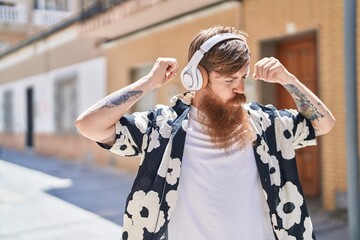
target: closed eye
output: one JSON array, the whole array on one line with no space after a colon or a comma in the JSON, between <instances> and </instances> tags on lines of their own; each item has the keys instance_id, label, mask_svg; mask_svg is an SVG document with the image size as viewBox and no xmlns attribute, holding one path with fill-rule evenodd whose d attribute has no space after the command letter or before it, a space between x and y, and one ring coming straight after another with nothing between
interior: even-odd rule
<instances>
[{"instance_id":1,"label":"closed eye","mask_svg":"<svg viewBox=\"0 0 360 240\"><path fill-rule=\"evenodd\" d=\"M234 77L230 78L232 79L225 80L225 83L233 83L235 79L236 81L236 78ZM246 80L246 79L248 76L249 75L245 75L240 79L245 80Z\"/></svg>"}]
</instances>

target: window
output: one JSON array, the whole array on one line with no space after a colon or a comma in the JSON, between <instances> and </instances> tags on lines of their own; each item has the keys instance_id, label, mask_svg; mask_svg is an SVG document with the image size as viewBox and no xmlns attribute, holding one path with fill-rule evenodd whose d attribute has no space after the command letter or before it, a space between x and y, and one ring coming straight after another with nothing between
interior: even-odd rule
<instances>
[{"instance_id":1,"label":"window","mask_svg":"<svg viewBox=\"0 0 360 240\"><path fill-rule=\"evenodd\" d=\"M157 97L158 91L156 90L152 90L152 91L148 93L144 96L138 101L136 103L133 107L133 111L145 111L150 109L154 107L157 103ZM131 70L131 76L132 82L134 82L139 79L143 77L147 74L149 73L152 68L152 65L144 65L146 66L137 67Z\"/></svg>"},{"instance_id":2,"label":"window","mask_svg":"<svg viewBox=\"0 0 360 240\"><path fill-rule=\"evenodd\" d=\"M3 117L4 129L3 129L5 133L12 133L13 131L13 92L10 90L8 90L4 92L3 99Z\"/></svg>"},{"instance_id":3,"label":"window","mask_svg":"<svg viewBox=\"0 0 360 240\"><path fill-rule=\"evenodd\" d=\"M55 92L55 124L57 132L66 134L71 133L76 133L75 122L77 115L76 107L77 103L76 92L76 77L67 77L69 78L62 79L57 81L55 87L56 87Z\"/></svg>"}]
</instances>

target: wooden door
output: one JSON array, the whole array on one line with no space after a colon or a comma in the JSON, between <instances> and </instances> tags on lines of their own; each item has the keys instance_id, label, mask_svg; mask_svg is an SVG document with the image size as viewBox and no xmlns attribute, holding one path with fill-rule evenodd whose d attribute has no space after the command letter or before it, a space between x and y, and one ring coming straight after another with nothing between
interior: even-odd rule
<instances>
[{"instance_id":1,"label":"wooden door","mask_svg":"<svg viewBox=\"0 0 360 240\"><path fill-rule=\"evenodd\" d=\"M290 40L279 42L277 48L277 54L278 58L288 70L292 73L305 85L317 95L317 90L316 55L316 41L315 36L307 36L294 40ZM317 197L320 192L320 163L319 148L316 146L311 146L300 149L296 151L297 163L300 179L305 195L312 197ZM291 96L283 87L279 85L277 93L278 108L297 108Z\"/></svg>"}]
</instances>

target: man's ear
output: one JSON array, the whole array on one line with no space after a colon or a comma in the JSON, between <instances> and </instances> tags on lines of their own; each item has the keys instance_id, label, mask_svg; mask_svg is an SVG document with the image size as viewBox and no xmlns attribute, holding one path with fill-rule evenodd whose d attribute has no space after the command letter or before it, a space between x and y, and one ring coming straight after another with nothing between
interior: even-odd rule
<instances>
[{"instance_id":1,"label":"man's ear","mask_svg":"<svg viewBox=\"0 0 360 240\"><path fill-rule=\"evenodd\" d=\"M199 65L198 64L198 68L201 74L203 80L201 88L202 89L206 87L208 83L209 79L208 73L206 69L203 67Z\"/></svg>"}]
</instances>

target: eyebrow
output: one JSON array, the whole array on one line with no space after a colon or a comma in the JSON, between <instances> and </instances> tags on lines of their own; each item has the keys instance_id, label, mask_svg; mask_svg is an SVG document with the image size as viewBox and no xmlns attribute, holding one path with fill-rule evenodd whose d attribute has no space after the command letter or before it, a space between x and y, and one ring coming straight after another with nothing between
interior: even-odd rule
<instances>
[{"instance_id":1,"label":"eyebrow","mask_svg":"<svg viewBox=\"0 0 360 240\"><path fill-rule=\"evenodd\" d=\"M230 77L232 79L237 79L238 77L234 75L229 75L231 76L227 76ZM247 73L243 75L242 78L246 77L250 74L248 73Z\"/></svg>"}]
</instances>

